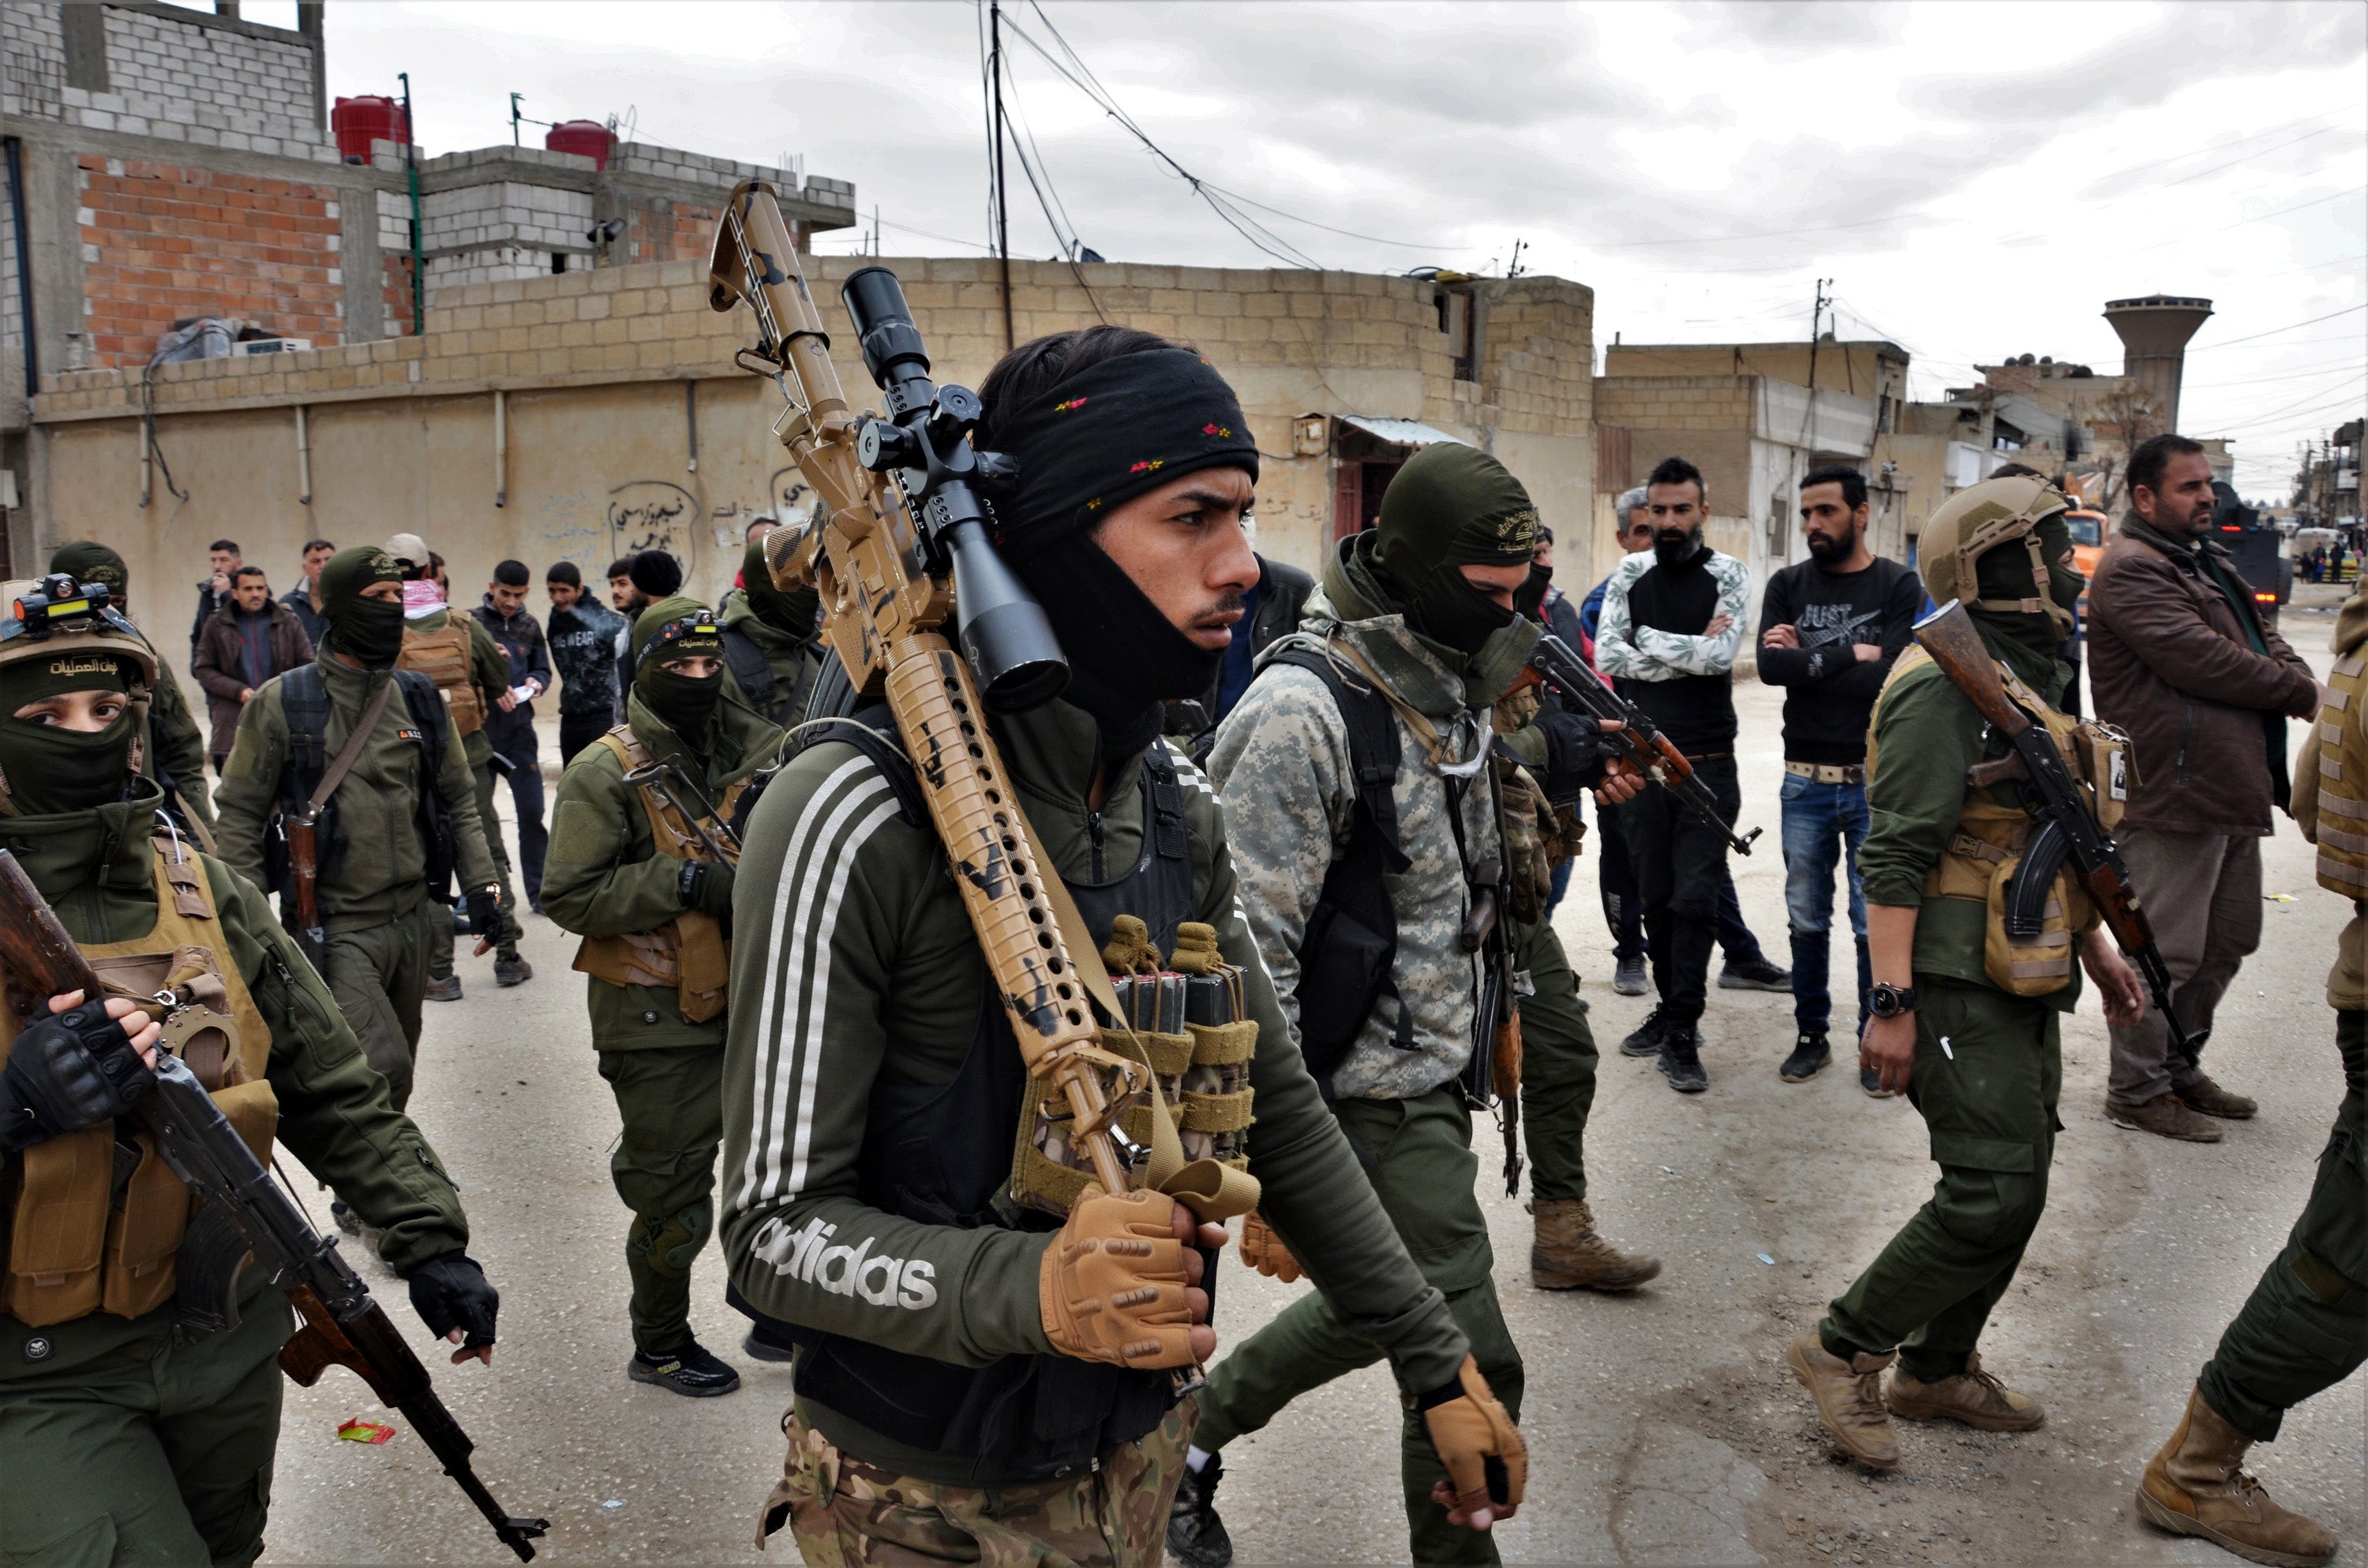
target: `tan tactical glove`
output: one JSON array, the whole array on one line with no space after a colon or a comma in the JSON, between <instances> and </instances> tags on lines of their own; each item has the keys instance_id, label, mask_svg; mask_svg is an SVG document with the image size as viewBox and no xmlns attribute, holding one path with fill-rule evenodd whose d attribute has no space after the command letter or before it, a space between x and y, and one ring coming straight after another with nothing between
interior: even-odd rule
<instances>
[{"instance_id":1,"label":"tan tactical glove","mask_svg":"<svg viewBox=\"0 0 2368 1568\"><path fill-rule=\"evenodd\" d=\"M1184 1244L1173 1233L1174 1200L1162 1193L1139 1189L1114 1196L1089 1183L1073 1206L1066 1222L1042 1255L1040 1269L1040 1315L1045 1332L1056 1352L1078 1358L1137 1369L1163 1369L1193 1365Z\"/></svg>"},{"instance_id":2,"label":"tan tactical glove","mask_svg":"<svg viewBox=\"0 0 2368 1568\"><path fill-rule=\"evenodd\" d=\"M1473 1358L1467 1355L1459 1372L1459 1384L1420 1403L1429 1438L1451 1479L1433 1484L1433 1500L1448 1509L1452 1522L1481 1529L1514 1517L1524 1495L1527 1466L1526 1446L1504 1405L1496 1398Z\"/></svg>"},{"instance_id":3,"label":"tan tactical glove","mask_svg":"<svg viewBox=\"0 0 2368 1568\"><path fill-rule=\"evenodd\" d=\"M1304 1271L1280 1236L1269 1228L1255 1210L1245 1216L1239 1248L1243 1262L1262 1276L1276 1278L1286 1284L1296 1282L1304 1277Z\"/></svg>"}]
</instances>

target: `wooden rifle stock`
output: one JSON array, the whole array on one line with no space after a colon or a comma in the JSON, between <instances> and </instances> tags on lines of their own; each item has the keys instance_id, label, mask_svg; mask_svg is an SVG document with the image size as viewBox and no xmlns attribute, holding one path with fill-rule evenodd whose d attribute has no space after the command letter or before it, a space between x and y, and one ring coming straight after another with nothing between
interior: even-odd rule
<instances>
[{"instance_id":1,"label":"wooden rifle stock","mask_svg":"<svg viewBox=\"0 0 2368 1568\"><path fill-rule=\"evenodd\" d=\"M1916 640L1942 672L1970 699L1986 721L2009 738L2031 727L2034 721L2009 695L1997 671L1994 659L1961 602L1953 601L1916 621L1913 631Z\"/></svg>"},{"instance_id":2,"label":"wooden rifle stock","mask_svg":"<svg viewBox=\"0 0 2368 1568\"><path fill-rule=\"evenodd\" d=\"M294 895L298 923L316 961L323 938L323 924L318 904L318 823L311 812L283 812L282 826L288 848L290 874Z\"/></svg>"},{"instance_id":3,"label":"wooden rifle stock","mask_svg":"<svg viewBox=\"0 0 2368 1568\"><path fill-rule=\"evenodd\" d=\"M174 1171L201 1198L191 1233L220 1224L222 1216L298 1308L307 1324L282 1349L281 1368L298 1384L310 1387L330 1364L352 1367L387 1405L398 1409L520 1562L531 1561L548 1521L507 1515L468 1464L473 1445L434 1392L430 1376L364 1284L280 1189L184 1063L160 1053L157 1086L140 1099L132 1113ZM52 996L80 990L93 1002L108 994L103 983L11 852L0 849L0 954L26 1017ZM161 1019L178 1005L172 992L140 1000L144 1009ZM229 1314L222 1327L237 1319L227 1295L221 1307Z\"/></svg>"}]
</instances>

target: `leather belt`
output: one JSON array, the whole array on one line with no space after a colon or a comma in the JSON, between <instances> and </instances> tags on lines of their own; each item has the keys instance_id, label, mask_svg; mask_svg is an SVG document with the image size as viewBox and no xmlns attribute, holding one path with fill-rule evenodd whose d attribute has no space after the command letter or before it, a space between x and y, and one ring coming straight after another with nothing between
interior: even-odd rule
<instances>
[{"instance_id":1,"label":"leather belt","mask_svg":"<svg viewBox=\"0 0 2368 1568\"><path fill-rule=\"evenodd\" d=\"M1787 761L1784 766L1787 774L1805 778L1821 784L1864 786L1866 779L1866 770L1862 765L1827 765Z\"/></svg>"}]
</instances>

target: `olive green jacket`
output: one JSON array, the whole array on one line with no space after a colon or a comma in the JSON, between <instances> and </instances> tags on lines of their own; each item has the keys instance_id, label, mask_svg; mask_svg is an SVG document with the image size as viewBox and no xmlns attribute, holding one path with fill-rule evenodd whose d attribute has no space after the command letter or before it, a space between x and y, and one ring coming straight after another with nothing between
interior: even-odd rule
<instances>
[{"instance_id":1,"label":"olive green jacket","mask_svg":"<svg viewBox=\"0 0 2368 1568\"><path fill-rule=\"evenodd\" d=\"M146 741L146 771L152 776L161 773L173 778L176 793L188 812L211 831L215 825L215 815L209 798L207 770L209 754L193 713L166 661L157 656L158 677L152 690Z\"/></svg>"},{"instance_id":2,"label":"olive green jacket","mask_svg":"<svg viewBox=\"0 0 2368 1568\"><path fill-rule=\"evenodd\" d=\"M479 816L474 779L447 713L444 768L436 779L425 778L423 744L400 690L391 698L369 743L333 800L341 846L323 845L318 896L328 932L369 927L411 913L426 895L426 855L414 815L421 789L437 789L450 821L459 885L465 889L493 886L498 879ZM263 884L265 830L279 801L282 777L291 759L282 674L267 681L245 708L218 799L220 854L244 876ZM392 672L360 672L332 653L318 663L333 709L325 735L326 758L336 758L377 686L393 678Z\"/></svg>"},{"instance_id":3,"label":"olive green jacket","mask_svg":"<svg viewBox=\"0 0 2368 1568\"><path fill-rule=\"evenodd\" d=\"M543 871L542 898L545 913L561 927L586 937L653 931L683 912L678 882L683 862L658 854L640 790L624 784L624 768L609 745L594 743L570 760L559 787ZM779 732L746 710L719 700L710 730L708 756L704 766L636 694L628 699L629 724L654 759L677 761L718 802L728 785L771 759ZM601 1051L720 1044L725 1036L725 1015L695 1025L683 1018L675 989L617 984L587 975L587 1002L594 1044Z\"/></svg>"},{"instance_id":4,"label":"olive green jacket","mask_svg":"<svg viewBox=\"0 0 2368 1568\"><path fill-rule=\"evenodd\" d=\"M872 1089L884 1079L939 1085L953 1080L972 1047L988 983L985 960L935 831L905 823L880 770L849 745L812 745L783 766L751 814L735 893L733 997L723 1076L725 1130L720 1226L734 1283L761 1312L814 1328L965 1367L1048 1352L1037 1281L1047 1233L930 1224L866 1204L857 1188ZM1249 1170L1264 1184L1259 1208L1283 1233L1338 1317L1389 1357L1401 1389L1419 1394L1452 1382L1468 1346L1443 1298L1416 1269L1302 1061L1242 910L1223 814L1204 776L1171 745L1186 801L1197 918L1215 927L1224 959L1246 971L1246 1004L1258 1025ZM1070 881L1104 881L1138 859L1146 830L1138 757L1116 770L1099 811L1088 803L1099 732L1083 710L1057 701L1026 714L996 718L992 727L1046 862ZM799 1242L827 1227L842 1245L896 1260L900 1288L884 1297L840 1292L798 1271ZM928 1476L932 1460L860 1430L863 1411L832 1411L803 1399L799 1409L842 1450L902 1472Z\"/></svg>"},{"instance_id":5,"label":"olive green jacket","mask_svg":"<svg viewBox=\"0 0 2368 1568\"><path fill-rule=\"evenodd\" d=\"M1872 726L1876 767L1867 785L1872 825L1858 857L1864 898L1868 903L1919 908L1912 965L1918 981L1929 975L1994 988L1985 967L1987 908L1966 899L1923 897L1924 883L1957 833L1967 794L1967 767L2005 756L2012 744L1989 728L1971 701L1935 664L1922 663L1895 677L1876 705ZM2061 1011L2072 1011L2082 990L2082 972L2075 962L2070 984L2040 999ZM2012 781L1989 790L1998 804L2019 805L2022 785ZM2076 958L2082 937L2073 936Z\"/></svg>"},{"instance_id":6,"label":"olive green jacket","mask_svg":"<svg viewBox=\"0 0 2368 1568\"><path fill-rule=\"evenodd\" d=\"M769 703L759 704L741 685L728 660L725 664L724 686L731 698L784 729L798 722L820 665L824 645L817 635L800 638L775 627L759 617L743 591L728 595L721 610L721 624L725 631L746 636L764 655L774 679Z\"/></svg>"},{"instance_id":7,"label":"olive green jacket","mask_svg":"<svg viewBox=\"0 0 2368 1568\"><path fill-rule=\"evenodd\" d=\"M385 1081L371 1068L327 988L299 952L258 890L219 859L200 857L223 932L216 960L243 978L272 1036L267 1075L279 1102L278 1138L307 1171L325 1181L364 1222L381 1230L381 1256L398 1274L467 1244L469 1232L457 1194L434 1152L411 1119L393 1108ZM92 812L0 820L0 845L15 855L75 939L94 943L132 940L154 929L157 910L150 841L158 793L151 783L133 800ZM148 1339L161 1351L175 1333L170 1304L132 1321L99 1312L42 1331L53 1346L38 1369L44 1373ZM28 1369L21 1356L30 1336L21 1324L0 1313L0 1389ZM14 1191L14 1155L0 1156L0 1191ZM249 1295L263 1288L262 1275L251 1269L245 1283Z\"/></svg>"}]
</instances>

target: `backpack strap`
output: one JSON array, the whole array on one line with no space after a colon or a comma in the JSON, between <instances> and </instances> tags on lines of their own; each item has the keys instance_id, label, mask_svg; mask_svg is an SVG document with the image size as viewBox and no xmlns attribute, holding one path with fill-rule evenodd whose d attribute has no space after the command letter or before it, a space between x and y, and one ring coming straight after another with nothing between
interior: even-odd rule
<instances>
[{"instance_id":1,"label":"backpack strap","mask_svg":"<svg viewBox=\"0 0 2368 1568\"><path fill-rule=\"evenodd\" d=\"M1142 761L1151 810L1150 828L1153 834L1156 852L1164 859L1181 862L1190 858L1190 832L1184 811L1184 797L1174 756L1161 741L1156 739L1144 752Z\"/></svg>"},{"instance_id":2,"label":"backpack strap","mask_svg":"<svg viewBox=\"0 0 2368 1568\"><path fill-rule=\"evenodd\" d=\"M722 649L725 662L752 704L769 718L776 680L768 660L754 640L734 628L724 628L721 634Z\"/></svg>"},{"instance_id":3,"label":"backpack strap","mask_svg":"<svg viewBox=\"0 0 2368 1568\"><path fill-rule=\"evenodd\" d=\"M889 722L885 705L868 705L854 715L811 720L800 727L787 756L792 756L813 745L832 742L851 745L871 760L894 792L902 818L912 827L927 827L930 819L916 771L892 730L880 729L868 721Z\"/></svg>"},{"instance_id":4,"label":"backpack strap","mask_svg":"<svg viewBox=\"0 0 2368 1568\"><path fill-rule=\"evenodd\" d=\"M324 678L316 665L307 664L279 676L284 718L290 733L290 759L283 774L283 804L300 810L317 786L327 767L326 732L332 710Z\"/></svg>"},{"instance_id":5,"label":"backpack strap","mask_svg":"<svg viewBox=\"0 0 2368 1568\"><path fill-rule=\"evenodd\" d=\"M1336 663L1317 650L1293 645L1274 653L1269 663L1292 665L1316 675L1331 694L1347 727L1359 816L1377 834L1390 872L1402 874L1412 863L1402 847L1394 791L1401 770L1402 753L1392 705L1377 687L1350 682Z\"/></svg>"}]
</instances>

